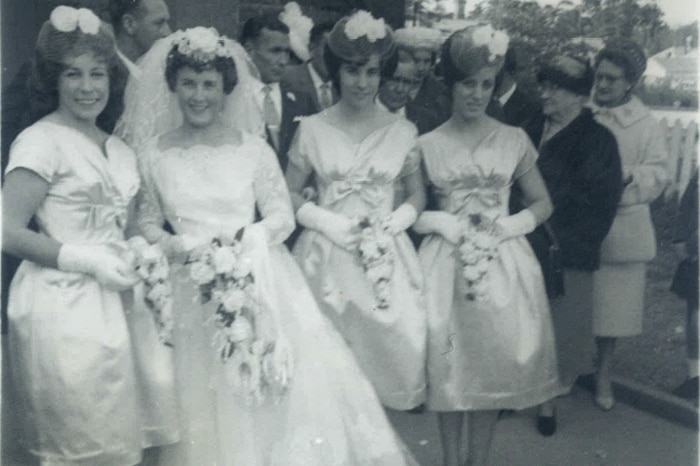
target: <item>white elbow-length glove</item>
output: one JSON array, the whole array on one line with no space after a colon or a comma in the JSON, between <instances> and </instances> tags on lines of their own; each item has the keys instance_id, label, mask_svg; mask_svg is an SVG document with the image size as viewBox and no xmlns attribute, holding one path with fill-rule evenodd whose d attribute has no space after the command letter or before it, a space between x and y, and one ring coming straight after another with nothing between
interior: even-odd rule
<instances>
[{"instance_id":1,"label":"white elbow-length glove","mask_svg":"<svg viewBox=\"0 0 700 466\"><path fill-rule=\"evenodd\" d=\"M415 223L418 217L417 211L413 205L409 203L404 203L391 213L388 223L388 228L391 234L395 235L406 230L408 228Z\"/></svg>"},{"instance_id":2,"label":"white elbow-length glove","mask_svg":"<svg viewBox=\"0 0 700 466\"><path fill-rule=\"evenodd\" d=\"M358 224L349 218L335 213L310 202L306 202L298 210L296 214L296 218L299 224L307 228L315 230L321 233L341 248L352 251L357 247L360 239L360 230Z\"/></svg>"},{"instance_id":3,"label":"white elbow-length glove","mask_svg":"<svg viewBox=\"0 0 700 466\"><path fill-rule=\"evenodd\" d=\"M420 234L425 234L436 233L440 235L447 241L453 244L458 244L462 234L462 228L461 223L457 216L443 211L424 211L418 218L413 227L414 231Z\"/></svg>"},{"instance_id":4,"label":"white elbow-length glove","mask_svg":"<svg viewBox=\"0 0 700 466\"><path fill-rule=\"evenodd\" d=\"M168 259L168 262L172 264L185 264L191 251L201 244L201 241L185 234L172 235L168 234L163 236L158 242L159 245Z\"/></svg>"},{"instance_id":5,"label":"white elbow-length glove","mask_svg":"<svg viewBox=\"0 0 700 466\"><path fill-rule=\"evenodd\" d=\"M529 209L525 209L520 212L513 215L497 218L495 222L500 231L502 238L507 239L519 236L522 236L534 231L537 225L537 221L533 213Z\"/></svg>"},{"instance_id":6,"label":"white elbow-length glove","mask_svg":"<svg viewBox=\"0 0 700 466\"><path fill-rule=\"evenodd\" d=\"M90 275L107 288L117 291L125 290L133 287L139 280L138 276L127 262L118 256L118 252L107 245L101 244L74 244L66 243L61 246L57 260L58 269L64 271L82 273Z\"/></svg>"}]
</instances>

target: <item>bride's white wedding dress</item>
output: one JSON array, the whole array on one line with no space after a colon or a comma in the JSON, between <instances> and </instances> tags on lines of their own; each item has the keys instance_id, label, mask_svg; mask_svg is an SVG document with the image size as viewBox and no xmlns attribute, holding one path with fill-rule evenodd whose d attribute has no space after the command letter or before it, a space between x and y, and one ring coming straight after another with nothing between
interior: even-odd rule
<instances>
[{"instance_id":1,"label":"bride's white wedding dress","mask_svg":"<svg viewBox=\"0 0 700 466\"><path fill-rule=\"evenodd\" d=\"M259 222L269 237L269 268L262 280L275 292L267 297L279 315L282 328L293 349L295 367L288 392L278 405L270 401L259 407L248 407L225 380L222 363L212 343L213 327L209 319L215 311L212 304L200 305L195 287L183 266L172 266L175 304L174 359L182 442L162 450L160 462L168 466L246 466L291 465L308 466L395 465L416 464L390 425L370 383L362 373L339 334L321 313L296 263L282 243L294 228L294 217L285 181L273 152L261 138L245 135L241 144L216 147L197 145L187 149L171 148L160 150L156 140L150 141L140 153L140 162L144 188L138 216L145 236L152 240L163 234L161 227L166 219L178 234L184 234L205 241L222 232L232 233L254 222L256 205L263 219Z\"/></svg>"}]
</instances>

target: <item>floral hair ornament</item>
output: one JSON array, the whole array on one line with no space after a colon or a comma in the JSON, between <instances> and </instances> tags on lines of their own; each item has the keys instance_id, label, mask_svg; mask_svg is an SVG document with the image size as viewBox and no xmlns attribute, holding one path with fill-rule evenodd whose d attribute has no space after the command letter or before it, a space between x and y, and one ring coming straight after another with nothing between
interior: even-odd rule
<instances>
[{"instance_id":1,"label":"floral hair ornament","mask_svg":"<svg viewBox=\"0 0 700 466\"><path fill-rule=\"evenodd\" d=\"M378 54L382 60L392 54L395 47L391 28L381 19L376 19L368 12L364 10L359 10L351 15L340 19L334 27L329 36L327 44L331 51L344 60L351 61L367 59L371 54Z\"/></svg>"},{"instance_id":2,"label":"floral hair ornament","mask_svg":"<svg viewBox=\"0 0 700 466\"><path fill-rule=\"evenodd\" d=\"M191 58L197 62L202 63L206 63L212 61L218 57L224 57L233 58L231 53L226 46L226 37L220 35L216 29L203 27L200 26L188 29L184 31L178 31L173 39L173 47L181 54Z\"/></svg>"},{"instance_id":3,"label":"floral hair ornament","mask_svg":"<svg viewBox=\"0 0 700 466\"><path fill-rule=\"evenodd\" d=\"M280 13L279 18L289 29L290 46L295 55L303 61L307 61L311 58L308 46L310 39L310 32L314 25L313 21L308 17L303 14L301 9L297 2L290 2L285 5L284 10Z\"/></svg>"},{"instance_id":4,"label":"floral hair ornament","mask_svg":"<svg viewBox=\"0 0 700 466\"><path fill-rule=\"evenodd\" d=\"M57 7L51 12L49 20L52 26L58 31L67 33L72 32L78 29L86 34L95 35L99 32L101 23L100 19L90 10L86 8L81 8L77 9L69 6L62 5Z\"/></svg>"},{"instance_id":5,"label":"floral hair ornament","mask_svg":"<svg viewBox=\"0 0 700 466\"><path fill-rule=\"evenodd\" d=\"M453 34L449 44L449 54L455 66L466 74L470 74L486 66L493 66L499 69L503 64L509 41L508 35L504 31L496 30L489 24L481 24L474 26L470 26Z\"/></svg>"}]
</instances>

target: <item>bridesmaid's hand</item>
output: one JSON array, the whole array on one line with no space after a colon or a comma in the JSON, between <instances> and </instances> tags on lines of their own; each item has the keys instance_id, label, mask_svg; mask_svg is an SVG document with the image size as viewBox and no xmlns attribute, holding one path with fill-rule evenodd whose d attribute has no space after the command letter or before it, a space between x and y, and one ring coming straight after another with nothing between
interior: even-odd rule
<instances>
[{"instance_id":1,"label":"bridesmaid's hand","mask_svg":"<svg viewBox=\"0 0 700 466\"><path fill-rule=\"evenodd\" d=\"M335 244L345 250L352 252L356 251L361 238L361 230L357 222L343 216L339 215L334 221L326 224L323 228L322 233Z\"/></svg>"}]
</instances>

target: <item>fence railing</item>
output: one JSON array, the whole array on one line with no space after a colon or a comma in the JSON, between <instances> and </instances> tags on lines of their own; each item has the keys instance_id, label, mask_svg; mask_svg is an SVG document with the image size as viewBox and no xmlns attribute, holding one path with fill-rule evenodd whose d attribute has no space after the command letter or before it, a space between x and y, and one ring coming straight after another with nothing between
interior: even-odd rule
<instances>
[{"instance_id":1,"label":"fence railing","mask_svg":"<svg viewBox=\"0 0 700 466\"><path fill-rule=\"evenodd\" d=\"M669 155L671 181L665 192L665 197L668 199L680 197L684 191L693 173L694 168L697 166L698 148L698 124L696 119L676 118L663 116L660 120L661 127L665 129L664 133L665 140Z\"/></svg>"}]
</instances>

